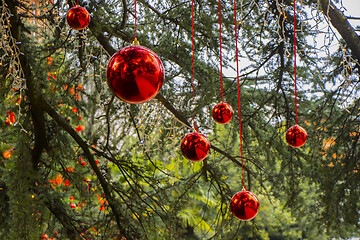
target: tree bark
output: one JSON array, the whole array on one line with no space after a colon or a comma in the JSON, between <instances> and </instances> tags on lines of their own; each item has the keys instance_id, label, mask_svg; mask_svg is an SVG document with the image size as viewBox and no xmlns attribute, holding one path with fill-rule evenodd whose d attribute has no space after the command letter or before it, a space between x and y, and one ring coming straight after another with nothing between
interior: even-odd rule
<instances>
[{"instance_id":1,"label":"tree bark","mask_svg":"<svg viewBox=\"0 0 360 240\"><path fill-rule=\"evenodd\" d=\"M351 50L354 59L356 59L359 63L360 61L360 39L358 35L356 34L355 30L350 24L347 19L339 9L335 6L331 0L319 0L319 2L321 6L323 14L328 17L329 20L333 26L334 26L341 36L345 41L347 45Z\"/></svg>"}]
</instances>

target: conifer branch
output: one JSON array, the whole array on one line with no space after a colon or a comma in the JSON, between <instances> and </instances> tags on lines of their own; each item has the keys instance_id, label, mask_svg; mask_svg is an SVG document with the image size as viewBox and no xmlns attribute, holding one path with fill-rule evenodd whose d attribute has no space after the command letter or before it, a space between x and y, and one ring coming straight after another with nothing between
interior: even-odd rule
<instances>
[{"instance_id":1,"label":"conifer branch","mask_svg":"<svg viewBox=\"0 0 360 240\"><path fill-rule=\"evenodd\" d=\"M347 19L347 18L334 4L331 0L319 0L323 14L327 17L333 26L334 26L345 41L348 47L351 49L353 57L358 60L358 64L359 66L360 58L360 38L357 34L355 30L350 24Z\"/></svg>"}]
</instances>

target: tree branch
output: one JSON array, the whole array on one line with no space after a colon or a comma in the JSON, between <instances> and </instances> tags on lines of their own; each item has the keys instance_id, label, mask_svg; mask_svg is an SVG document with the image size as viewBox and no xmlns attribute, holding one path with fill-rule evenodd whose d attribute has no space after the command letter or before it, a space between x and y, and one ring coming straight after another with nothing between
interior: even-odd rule
<instances>
[{"instance_id":1,"label":"tree branch","mask_svg":"<svg viewBox=\"0 0 360 240\"><path fill-rule=\"evenodd\" d=\"M352 27L348 21L346 16L344 16L342 12L338 9L336 7L331 0L319 0L319 2L321 6L323 14L328 17L331 23L337 30L341 36L345 41L348 47L351 49L353 57L359 62L360 62L360 39L353 27Z\"/></svg>"},{"instance_id":2,"label":"tree branch","mask_svg":"<svg viewBox=\"0 0 360 240\"><path fill-rule=\"evenodd\" d=\"M42 108L54 119L56 123L62 127L78 144L84 152L84 154L88 160L90 165L95 173L103 189L106 198L114 214L117 224L120 233L126 236L131 239L130 236L135 237L136 232L131 233L125 229L122 225L123 222L126 221L123 217L118 206L121 206L116 200L112 194L111 186L106 180L102 174L96 163L94 158L89 149L88 145L73 128L69 125L67 121L63 118L44 100L43 100L41 104Z\"/></svg>"}]
</instances>

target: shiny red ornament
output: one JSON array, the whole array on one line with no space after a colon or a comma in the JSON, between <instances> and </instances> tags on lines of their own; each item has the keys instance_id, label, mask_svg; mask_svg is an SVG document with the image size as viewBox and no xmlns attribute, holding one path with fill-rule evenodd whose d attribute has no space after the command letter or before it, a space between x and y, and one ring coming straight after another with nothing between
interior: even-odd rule
<instances>
[{"instance_id":1,"label":"shiny red ornament","mask_svg":"<svg viewBox=\"0 0 360 240\"><path fill-rule=\"evenodd\" d=\"M298 125L295 125L288 129L288 130L286 134L286 140L289 145L296 148L303 146L306 142L307 138L307 134L306 130Z\"/></svg>"},{"instance_id":2,"label":"shiny red ornament","mask_svg":"<svg viewBox=\"0 0 360 240\"><path fill-rule=\"evenodd\" d=\"M232 212L234 216L241 220L247 221L252 219L258 214L259 208L259 201L255 194L249 191L245 190L238 192L232 197L230 205L231 212Z\"/></svg>"},{"instance_id":3,"label":"shiny red ornament","mask_svg":"<svg viewBox=\"0 0 360 240\"><path fill-rule=\"evenodd\" d=\"M118 98L128 103L136 104L148 101L155 97L158 93L164 81L164 68L162 63L158 56L152 51L146 47L132 45L123 48L114 54L109 61L107 68L107 82L110 88Z\"/></svg>"},{"instance_id":4,"label":"shiny red ornament","mask_svg":"<svg viewBox=\"0 0 360 240\"><path fill-rule=\"evenodd\" d=\"M90 21L90 15L86 9L85 8L78 5L76 5L69 10L67 14L67 21L70 27L76 30L81 30L87 27Z\"/></svg>"},{"instance_id":5,"label":"shiny red ornament","mask_svg":"<svg viewBox=\"0 0 360 240\"><path fill-rule=\"evenodd\" d=\"M228 123L232 118L233 114L233 110L230 104L226 102L221 102L214 107L212 111L212 115L215 122L222 124Z\"/></svg>"},{"instance_id":6,"label":"shiny red ornament","mask_svg":"<svg viewBox=\"0 0 360 240\"><path fill-rule=\"evenodd\" d=\"M192 161L200 161L204 159L208 156L210 149L210 143L207 137L200 133L194 132L196 133L191 133L185 136L181 143L181 150L185 158Z\"/></svg>"}]
</instances>

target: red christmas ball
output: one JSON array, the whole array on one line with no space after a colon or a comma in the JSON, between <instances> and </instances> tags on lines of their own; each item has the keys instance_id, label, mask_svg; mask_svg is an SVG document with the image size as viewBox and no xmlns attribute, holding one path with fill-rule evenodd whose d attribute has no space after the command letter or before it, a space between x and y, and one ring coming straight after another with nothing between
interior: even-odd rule
<instances>
[{"instance_id":1,"label":"red christmas ball","mask_svg":"<svg viewBox=\"0 0 360 240\"><path fill-rule=\"evenodd\" d=\"M191 133L185 136L181 143L181 150L185 158L192 161L200 161L204 159L208 156L210 149L210 143L207 137L202 134L195 132L196 133Z\"/></svg>"},{"instance_id":2,"label":"red christmas ball","mask_svg":"<svg viewBox=\"0 0 360 240\"><path fill-rule=\"evenodd\" d=\"M296 148L303 146L306 142L307 138L307 134L306 130L298 125L295 125L288 129L288 130L286 134L286 140L289 145Z\"/></svg>"},{"instance_id":3,"label":"red christmas ball","mask_svg":"<svg viewBox=\"0 0 360 240\"><path fill-rule=\"evenodd\" d=\"M228 123L232 118L233 114L233 110L230 104L225 102L223 102L218 104L213 108L212 113L212 115L215 122L222 124Z\"/></svg>"},{"instance_id":4,"label":"red christmas ball","mask_svg":"<svg viewBox=\"0 0 360 240\"><path fill-rule=\"evenodd\" d=\"M67 21L70 27L76 30L81 30L87 27L90 21L90 16L88 12L85 8L78 5L76 5L69 10L67 14Z\"/></svg>"},{"instance_id":5,"label":"red christmas ball","mask_svg":"<svg viewBox=\"0 0 360 240\"><path fill-rule=\"evenodd\" d=\"M121 49L112 56L107 67L107 83L116 96L125 102L134 104L141 103L148 101L155 97L159 91L164 81L164 68L160 59L154 52L147 48L142 46L136 46L132 45Z\"/></svg>"},{"instance_id":6,"label":"red christmas ball","mask_svg":"<svg viewBox=\"0 0 360 240\"><path fill-rule=\"evenodd\" d=\"M232 212L234 216L241 220L247 221L253 219L257 214L259 210L259 201L255 194L249 191L245 190L238 192L232 197L230 205L231 212Z\"/></svg>"}]
</instances>

